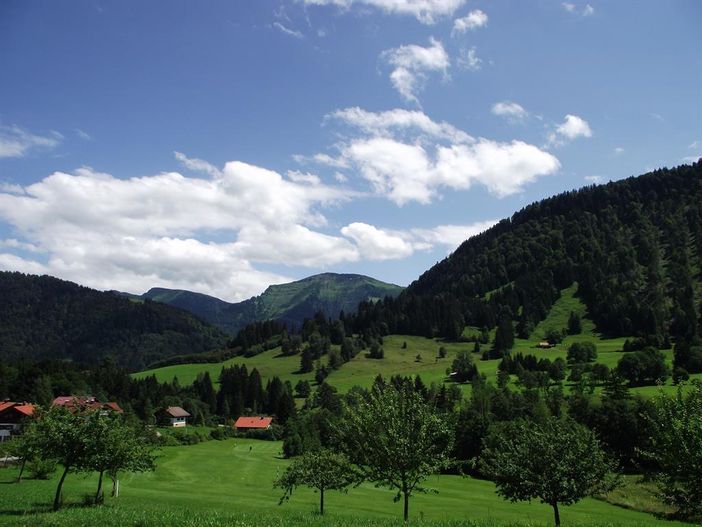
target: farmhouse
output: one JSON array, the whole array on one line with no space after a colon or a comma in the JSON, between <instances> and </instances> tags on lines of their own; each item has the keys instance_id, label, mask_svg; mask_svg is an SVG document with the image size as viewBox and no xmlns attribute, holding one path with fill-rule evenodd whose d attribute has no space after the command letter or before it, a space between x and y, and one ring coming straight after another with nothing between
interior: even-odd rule
<instances>
[{"instance_id":1,"label":"farmhouse","mask_svg":"<svg viewBox=\"0 0 702 527\"><path fill-rule=\"evenodd\" d=\"M238 418L234 425L234 426L237 431L257 430L262 430L269 429L273 420L272 417L255 416L249 417L242 417L244 416Z\"/></svg>"},{"instance_id":2,"label":"farmhouse","mask_svg":"<svg viewBox=\"0 0 702 527\"><path fill-rule=\"evenodd\" d=\"M97 401L96 397L88 396L57 396L52 403L52 407L60 406L66 408L71 412L87 410L87 411L98 410L106 414L109 412L123 413L123 409L115 402L108 402L104 403Z\"/></svg>"},{"instance_id":3,"label":"farmhouse","mask_svg":"<svg viewBox=\"0 0 702 527\"><path fill-rule=\"evenodd\" d=\"M192 416L191 414L182 408L177 406L173 407L169 407L161 411L159 417L159 421L163 424L173 427L185 427L187 424L187 418Z\"/></svg>"},{"instance_id":4,"label":"farmhouse","mask_svg":"<svg viewBox=\"0 0 702 527\"><path fill-rule=\"evenodd\" d=\"M0 442L11 438L11 437L20 433L23 421L33 415L35 409L34 405L24 402L23 403L6 401L0 402Z\"/></svg>"}]
</instances>

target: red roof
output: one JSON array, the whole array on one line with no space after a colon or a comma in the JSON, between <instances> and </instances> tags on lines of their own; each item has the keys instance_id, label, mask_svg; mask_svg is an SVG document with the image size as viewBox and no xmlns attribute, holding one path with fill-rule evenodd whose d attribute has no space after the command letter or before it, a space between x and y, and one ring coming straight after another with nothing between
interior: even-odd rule
<instances>
[{"instance_id":1,"label":"red roof","mask_svg":"<svg viewBox=\"0 0 702 527\"><path fill-rule=\"evenodd\" d=\"M118 413L122 413L124 412L122 408L115 402L106 402L108 403L104 403L104 406L109 408Z\"/></svg>"},{"instance_id":2,"label":"red roof","mask_svg":"<svg viewBox=\"0 0 702 527\"><path fill-rule=\"evenodd\" d=\"M268 428L271 424L273 419L272 417L255 416L253 417L239 417L235 423L235 428L260 429L264 429Z\"/></svg>"},{"instance_id":3,"label":"red roof","mask_svg":"<svg viewBox=\"0 0 702 527\"><path fill-rule=\"evenodd\" d=\"M106 409L114 411L118 413L123 413L123 409L115 402L110 402L104 403L97 401L96 397L88 396L57 396L52 403L52 406L60 406L65 407L70 411L77 407L82 407L87 410L95 410Z\"/></svg>"},{"instance_id":4,"label":"red roof","mask_svg":"<svg viewBox=\"0 0 702 527\"><path fill-rule=\"evenodd\" d=\"M29 416L33 415L35 409L33 405L29 404L23 404L19 405L19 404L13 408L17 411L27 416Z\"/></svg>"},{"instance_id":5,"label":"red roof","mask_svg":"<svg viewBox=\"0 0 702 527\"><path fill-rule=\"evenodd\" d=\"M25 402L21 403L8 401L0 402L0 414L7 413L15 411L23 416L27 417L32 416L35 410L35 406L31 404Z\"/></svg>"}]
</instances>

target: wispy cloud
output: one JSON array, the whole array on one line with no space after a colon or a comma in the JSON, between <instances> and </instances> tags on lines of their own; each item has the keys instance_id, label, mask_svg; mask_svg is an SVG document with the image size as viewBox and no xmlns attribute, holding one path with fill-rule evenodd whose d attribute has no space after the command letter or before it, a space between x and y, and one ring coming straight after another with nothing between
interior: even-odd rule
<instances>
[{"instance_id":1,"label":"wispy cloud","mask_svg":"<svg viewBox=\"0 0 702 527\"><path fill-rule=\"evenodd\" d=\"M482 67L482 59L479 58L477 54L477 49L475 46L473 47L461 50L461 52L457 60L457 65L462 69L472 71L479 71Z\"/></svg>"},{"instance_id":2,"label":"wispy cloud","mask_svg":"<svg viewBox=\"0 0 702 527\"><path fill-rule=\"evenodd\" d=\"M83 130L81 129L75 129L75 133L79 138L83 140L88 141L92 140L92 136Z\"/></svg>"},{"instance_id":3,"label":"wispy cloud","mask_svg":"<svg viewBox=\"0 0 702 527\"><path fill-rule=\"evenodd\" d=\"M590 4L580 7L574 3L570 2L564 2L560 5L569 13L586 17L594 15L595 10Z\"/></svg>"},{"instance_id":4,"label":"wispy cloud","mask_svg":"<svg viewBox=\"0 0 702 527\"><path fill-rule=\"evenodd\" d=\"M329 5L338 7L345 10L349 10L352 6L357 5L376 8L388 14L408 15L413 16L420 22L426 24L434 24L438 18L446 16L451 16L454 12L465 4L466 0L302 0L307 5Z\"/></svg>"},{"instance_id":5,"label":"wispy cloud","mask_svg":"<svg viewBox=\"0 0 702 527\"><path fill-rule=\"evenodd\" d=\"M0 158L17 158L26 156L30 152L38 150L51 150L57 147L63 139L62 135L56 131L52 131L47 135L39 135L31 133L16 125L8 126L0 125Z\"/></svg>"},{"instance_id":6,"label":"wispy cloud","mask_svg":"<svg viewBox=\"0 0 702 527\"><path fill-rule=\"evenodd\" d=\"M303 39L304 37L303 33L298 30L295 30L287 27L281 23L276 21L271 25L277 29L284 34L299 39Z\"/></svg>"}]
</instances>

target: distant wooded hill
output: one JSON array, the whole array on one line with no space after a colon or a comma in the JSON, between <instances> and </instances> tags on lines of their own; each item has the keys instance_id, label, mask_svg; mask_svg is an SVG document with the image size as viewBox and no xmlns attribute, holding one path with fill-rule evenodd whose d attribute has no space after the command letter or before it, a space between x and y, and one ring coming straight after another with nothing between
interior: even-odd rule
<instances>
[{"instance_id":1,"label":"distant wooded hill","mask_svg":"<svg viewBox=\"0 0 702 527\"><path fill-rule=\"evenodd\" d=\"M208 351L224 346L227 340L226 334L189 313L165 304L150 301L136 302L109 292L101 292L48 276L36 276L0 271L0 360L7 361L45 359L64 359L82 363L94 363L109 356L117 363L132 370L142 369L147 365L171 356Z\"/></svg>"},{"instance_id":2,"label":"distant wooded hill","mask_svg":"<svg viewBox=\"0 0 702 527\"><path fill-rule=\"evenodd\" d=\"M561 290L577 282L577 295L585 304L598 329L606 334L623 336L638 335L661 340L665 335L689 337L698 333L701 294L702 246L702 161L690 166L658 170L641 176L564 193L530 205L481 234L466 241L451 255L427 271L394 300L378 305L364 304L355 318L354 330L370 328L380 333L397 333L458 338L466 325L490 328L514 322L519 336L527 337L538 322L546 316Z\"/></svg>"},{"instance_id":3,"label":"distant wooded hill","mask_svg":"<svg viewBox=\"0 0 702 527\"><path fill-rule=\"evenodd\" d=\"M158 288L153 288L143 295L126 295L134 299L147 299L171 305L188 311L232 335L249 324L269 320L281 321L291 328L300 328L305 318L311 318L319 311L327 317L337 318L342 310L347 313L354 313L360 302L371 300L376 301L387 296L395 297L402 291L402 287L382 282L366 276L350 274L323 273L290 283L270 286L260 295L238 303L229 303L214 297L189 291Z\"/></svg>"}]
</instances>

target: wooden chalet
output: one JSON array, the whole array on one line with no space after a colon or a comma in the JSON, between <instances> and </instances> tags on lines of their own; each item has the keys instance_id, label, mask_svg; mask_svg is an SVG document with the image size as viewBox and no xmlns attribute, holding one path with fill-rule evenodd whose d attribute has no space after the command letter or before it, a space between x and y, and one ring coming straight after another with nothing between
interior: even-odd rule
<instances>
[{"instance_id":1,"label":"wooden chalet","mask_svg":"<svg viewBox=\"0 0 702 527\"><path fill-rule=\"evenodd\" d=\"M173 427L185 427L187 424L187 418L192 416L191 414L182 408L177 406L163 409L159 414L159 422L162 424Z\"/></svg>"}]
</instances>

